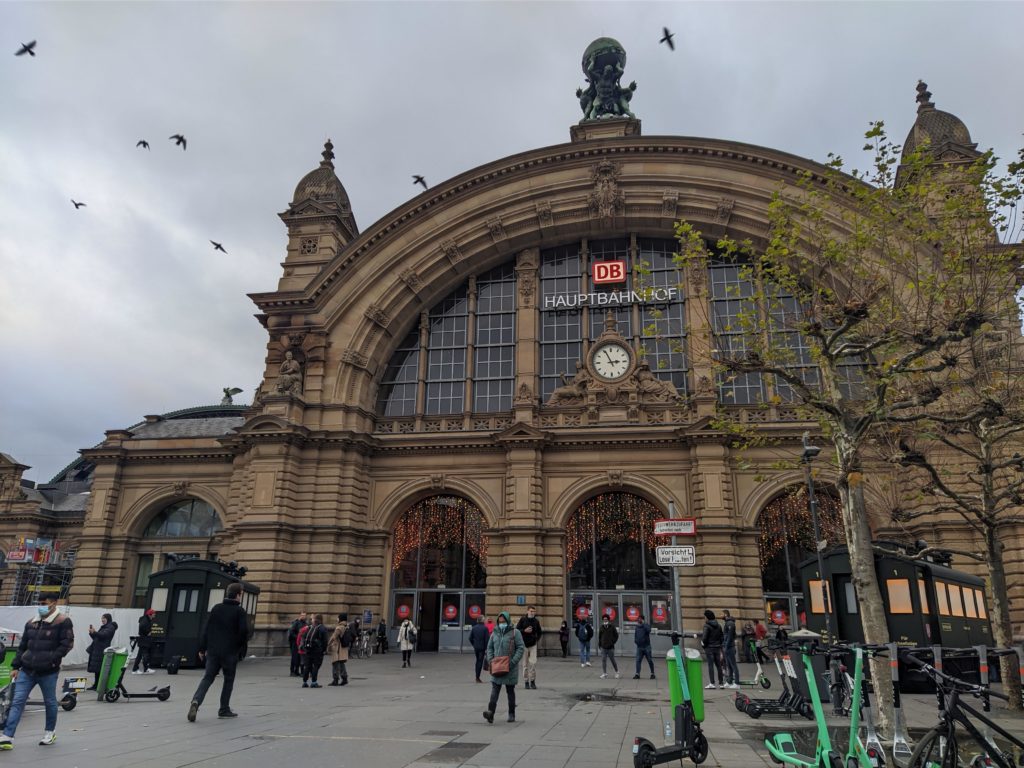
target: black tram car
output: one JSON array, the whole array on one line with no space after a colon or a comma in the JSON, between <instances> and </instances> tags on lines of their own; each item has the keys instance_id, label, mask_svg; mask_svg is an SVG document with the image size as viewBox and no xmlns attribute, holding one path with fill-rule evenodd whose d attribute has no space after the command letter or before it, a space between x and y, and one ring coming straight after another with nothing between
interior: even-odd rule
<instances>
[{"instance_id":1,"label":"black tram car","mask_svg":"<svg viewBox=\"0 0 1024 768\"><path fill-rule=\"evenodd\" d=\"M908 545L890 542L876 542L875 564L886 616L890 641L904 647L928 647L940 645L946 648L967 648L977 645L993 646L989 614L989 603L983 580L967 573L953 569L949 554L937 552L920 559L911 558L924 544ZM850 642L862 642L864 638L857 598L852 581L848 550L843 545L822 554L828 593L835 596L831 610L833 627L838 639ZM799 564L806 614L802 618L808 629L823 634L825 630L825 610L817 557L812 557ZM944 659L946 671L977 680L978 666L977 657L962 658L948 657ZM916 675L900 665L900 677L912 686Z\"/></svg>"},{"instance_id":2,"label":"black tram car","mask_svg":"<svg viewBox=\"0 0 1024 768\"><path fill-rule=\"evenodd\" d=\"M151 636L152 644L150 661L152 666L164 666L172 675L181 667L198 667L202 665L198 658L198 645L209 611L223 601L228 585L235 582L242 583L241 605L247 613L249 641L254 634L259 587L243 580L246 568L240 568L234 563L191 558L173 561L169 567L150 575L146 603L146 607L156 610Z\"/></svg>"}]
</instances>

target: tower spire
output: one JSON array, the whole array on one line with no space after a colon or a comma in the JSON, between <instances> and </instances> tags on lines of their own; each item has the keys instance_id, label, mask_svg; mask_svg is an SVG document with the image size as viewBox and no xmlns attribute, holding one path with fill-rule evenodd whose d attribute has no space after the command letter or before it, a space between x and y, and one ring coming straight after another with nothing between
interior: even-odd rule
<instances>
[{"instance_id":1,"label":"tower spire","mask_svg":"<svg viewBox=\"0 0 1024 768\"><path fill-rule=\"evenodd\" d=\"M324 145L324 150L322 153L323 159L320 164L321 167L327 167L334 170L333 160L335 156L333 152L333 145L329 137Z\"/></svg>"}]
</instances>

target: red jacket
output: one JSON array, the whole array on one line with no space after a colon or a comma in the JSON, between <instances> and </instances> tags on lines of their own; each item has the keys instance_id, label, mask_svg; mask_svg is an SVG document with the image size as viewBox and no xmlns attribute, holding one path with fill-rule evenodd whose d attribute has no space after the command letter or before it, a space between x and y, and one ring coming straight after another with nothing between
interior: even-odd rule
<instances>
[{"instance_id":1,"label":"red jacket","mask_svg":"<svg viewBox=\"0 0 1024 768\"><path fill-rule=\"evenodd\" d=\"M305 655L305 652L303 648L303 640L306 633L310 628L311 625L307 624L300 628L296 638L296 645L299 655Z\"/></svg>"}]
</instances>

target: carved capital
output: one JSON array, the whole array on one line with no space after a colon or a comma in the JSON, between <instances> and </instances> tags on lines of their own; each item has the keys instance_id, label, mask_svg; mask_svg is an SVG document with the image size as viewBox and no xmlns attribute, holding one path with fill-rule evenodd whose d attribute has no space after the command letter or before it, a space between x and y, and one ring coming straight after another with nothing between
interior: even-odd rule
<instances>
[{"instance_id":1,"label":"carved capital","mask_svg":"<svg viewBox=\"0 0 1024 768\"><path fill-rule=\"evenodd\" d=\"M422 280L418 274L411 268L407 268L400 273L400 278L414 293L418 293L423 289L424 285Z\"/></svg>"},{"instance_id":2,"label":"carved capital","mask_svg":"<svg viewBox=\"0 0 1024 768\"><path fill-rule=\"evenodd\" d=\"M367 309L364 314L367 319L383 328L387 328L390 322L389 314L375 304L371 304Z\"/></svg>"},{"instance_id":3,"label":"carved capital","mask_svg":"<svg viewBox=\"0 0 1024 768\"><path fill-rule=\"evenodd\" d=\"M452 266L456 265L463 260L464 260L465 256L455 241L449 239L442 242L441 247L442 251L449 261Z\"/></svg>"},{"instance_id":4,"label":"carved capital","mask_svg":"<svg viewBox=\"0 0 1024 768\"><path fill-rule=\"evenodd\" d=\"M497 242L506 238L506 234L500 217L494 217L486 221L486 225L493 242Z\"/></svg>"}]
</instances>

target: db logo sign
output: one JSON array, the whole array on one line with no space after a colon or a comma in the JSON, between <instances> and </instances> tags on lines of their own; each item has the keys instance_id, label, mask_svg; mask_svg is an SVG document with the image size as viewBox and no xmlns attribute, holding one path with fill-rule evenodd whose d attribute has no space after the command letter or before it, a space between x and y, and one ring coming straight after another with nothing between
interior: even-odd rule
<instances>
[{"instance_id":1,"label":"db logo sign","mask_svg":"<svg viewBox=\"0 0 1024 768\"><path fill-rule=\"evenodd\" d=\"M475 621L481 614L481 609L479 605L469 605L468 614Z\"/></svg>"},{"instance_id":2,"label":"db logo sign","mask_svg":"<svg viewBox=\"0 0 1024 768\"><path fill-rule=\"evenodd\" d=\"M626 610L626 615L628 620L635 622L638 618L640 613L637 607L633 606L629 606Z\"/></svg>"},{"instance_id":3,"label":"db logo sign","mask_svg":"<svg viewBox=\"0 0 1024 768\"><path fill-rule=\"evenodd\" d=\"M451 604L449 604L444 607L444 615L446 620L453 620L457 615L458 610L456 606Z\"/></svg>"},{"instance_id":4,"label":"db logo sign","mask_svg":"<svg viewBox=\"0 0 1024 768\"><path fill-rule=\"evenodd\" d=\"M576 610L576 615L579 620L584 620L588 617L589 613L588 608L584 605L580 605Z\"/></svg>"},{"instance_id":5,"label":"db logo sign","mask_svg":"<svg viewBox=\"0 0 1024 768\"><path fill-rule=\"evenodd\" d=\"M399 605L396 612L399 618L404 619L409 617L410 611L410 607L407 605Z\"/></svg>"},{"instance_id":6,"label":"db logo sign","mask_svg":"<svg viewBox=\"0 0 1024 768\"><path fill-rule=\"evenodd\" d=\"M626 281L626 272L625 261L607 261L605 262L594 262L592 270L593 280L593 284L621 283Z\"/></svg>"}]
</instances>

